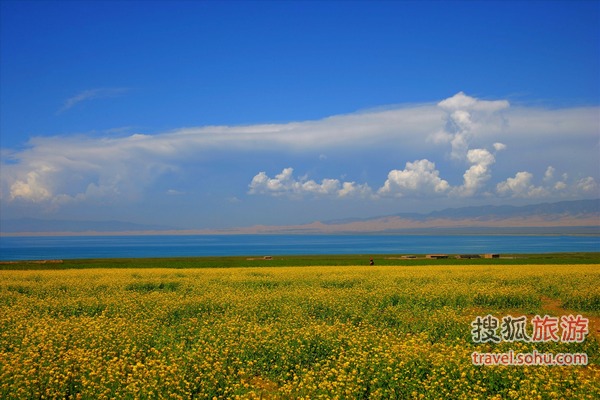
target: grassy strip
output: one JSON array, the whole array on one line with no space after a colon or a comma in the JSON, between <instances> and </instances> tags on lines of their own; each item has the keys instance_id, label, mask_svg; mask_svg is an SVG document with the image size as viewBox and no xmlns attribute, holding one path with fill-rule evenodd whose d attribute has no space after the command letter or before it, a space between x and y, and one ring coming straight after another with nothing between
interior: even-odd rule
<instances>
[{"instance_id":1,"label":"grassy strip","mask_svg":"<svg viewBox=\"0 0 600 400\"><path fill-rule=\"evenodd\" d=\"M0 270L51 270L105 268L222 268L249 267L278 267L301 266L345 266L368 265L369 260L372 256L376 265L403 266L446 265L515 265L536 264L540 265L549 264L600 264L600 252L579 252L575 253L515 254L503 254L500 258L492 259L481 258L459 259L452 255L445 259L428 259L423 255L418 255L414 258L405 258L401 255L310 255L274 256L270 259L265 259L261 257L187 257L165 258L129 258L107 259L80 259L56 261L28 261L0 262Z\"/></svg>"}]
</instances>

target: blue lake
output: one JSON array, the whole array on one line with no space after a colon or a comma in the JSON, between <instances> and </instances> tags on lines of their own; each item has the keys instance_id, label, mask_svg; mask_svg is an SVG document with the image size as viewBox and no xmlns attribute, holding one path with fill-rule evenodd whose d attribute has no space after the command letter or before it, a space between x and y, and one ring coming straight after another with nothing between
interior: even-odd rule
<instances>
[{"instance_id":1,"label":"blue lake","mask_svg":"<svg viewBox=\"0 0 600 400\"><path fill-rule=\"evenodd\" d=\"M0 261L58 259L165 257L211 256L246 256L320 254L412 254L443 253L456 254L582 252L600 252L600 236L485 235L261 235L203 235L173 236L159 235L155 236L106 236L0 237Z\"/></svg>"}]
</instances>

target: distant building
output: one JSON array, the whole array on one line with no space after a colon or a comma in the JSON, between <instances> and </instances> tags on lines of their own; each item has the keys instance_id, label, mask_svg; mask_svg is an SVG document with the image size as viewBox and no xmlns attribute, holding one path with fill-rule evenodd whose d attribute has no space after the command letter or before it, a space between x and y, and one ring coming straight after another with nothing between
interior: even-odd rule
<instances>
[{"instance_id":1,"label":"distant building","mask_svg":"<svg viewBox=\"0 0 600 400\"><path fill-rule=\"evenodd\" d=\"M426 258L431 259L447 259L448 257L448 255L444 254L430 254L426 255Z\"/></svg>"},{"instance_id":2,"label":"distant building","mask_svg":"<svg viewBox=\"0 0 600 400\"><path fill-rule=\"evenodd\" d=\"M482 257L478 254L463 254L455 256L457 257L455 258L459 259L469 259L480 258Z\"/></svg>"},{"instance_id":3,"label":"distant building","mask_svg":"<svg viewBox=\"0 0 600 400\"><path fill-rule=\"evenodd\" d=\"M486 254L485 253L484 258L500 258L500 255L496 253L488 253L490 254Z\"/></svg>"}]
</instances>

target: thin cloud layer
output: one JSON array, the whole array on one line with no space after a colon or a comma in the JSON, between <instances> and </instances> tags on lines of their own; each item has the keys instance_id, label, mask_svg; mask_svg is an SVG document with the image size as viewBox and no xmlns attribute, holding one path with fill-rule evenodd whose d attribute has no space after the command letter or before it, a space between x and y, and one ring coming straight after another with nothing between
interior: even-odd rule
<instances>
[{"instance_id":1,"label":"thin cloud layer","mask_svg":"<svg viewBox=\"0 0 600 400\"><path fill-rule=\"evenodd\" d=\"M0 197L6 205L22 203L58 208L74 202L80 203L152 199L145 195L159 191L155 184L162 176L182 176L182 185L174 198L190 195L192 187L202 186L202 182L183 180L189 169L200 168L215 181L247 191L250 195L284 197L362 198L372 201L387 197L422 197L426 198L499 196L509 198L589 197L599 195L598 127L599 109L595 107L562 109L546 109L511 106L507 100L483 100L471 97L461 92L436 104L419 104L329 117L322 120L245 126L213 126L184 128L153 135L139 133L124 137L73 135L32 138L23 150L2 149L1 188ZM303 157L303 165L290 167L290 160L278 165L276 160L297 158L301 155L314 155L315 164L337 160L336 170L352 170L355 155L363 152L381 158L362 176L328 175L294 177L294 171L316 171ZM242 180L234 180L225 172L247 160L247 164L254 165L260 163L252 157L257 151L273 170L269 177L268 168L260 166ZM67 109L82 101L109 93L95 92L76 96L65 104ZM169 193L164 187L159 193Z\"/></svg>"},{"instance_id":2,"label":"thin cloud layer","mask_svg":"<svg viewBox=\"0 0 600 400\"><path fill-rule=\"evenodd\" d=\"M78 104L83 102L101 98L105 98L118 96L123 94L129 90L126 88L99 88L95 89L86 90L66 100L61 108L56 112L59 114L67 111L72 108Z\"/></svg>"}]
</instances>

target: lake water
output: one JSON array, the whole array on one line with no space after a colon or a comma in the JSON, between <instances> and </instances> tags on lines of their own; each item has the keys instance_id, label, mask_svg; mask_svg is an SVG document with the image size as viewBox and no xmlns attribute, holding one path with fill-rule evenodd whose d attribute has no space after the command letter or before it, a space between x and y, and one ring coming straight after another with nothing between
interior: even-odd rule
<instances>
[{"instance_id":1,"label":"lake water","mask_svg":"<svg viewBox=\"0 0 600 400\"><path fill-rule=\"evenodd\" d=\"M439 253L459 254L581 252L600 252L600 236L471 235L450 235L446 236L422 235L191 235L187 236L72 236L50 237L0 237L0 261L59 259L167 257L210 256L247 256L321 254L416 254Z\"/></svg>"}]
</instances>

